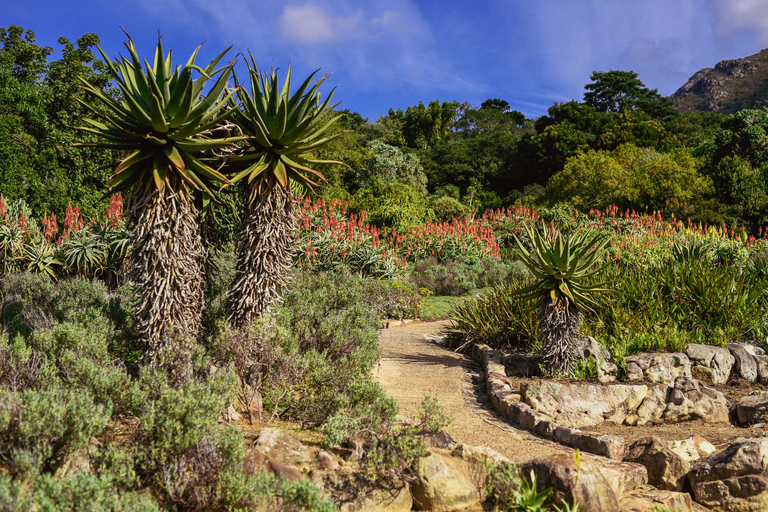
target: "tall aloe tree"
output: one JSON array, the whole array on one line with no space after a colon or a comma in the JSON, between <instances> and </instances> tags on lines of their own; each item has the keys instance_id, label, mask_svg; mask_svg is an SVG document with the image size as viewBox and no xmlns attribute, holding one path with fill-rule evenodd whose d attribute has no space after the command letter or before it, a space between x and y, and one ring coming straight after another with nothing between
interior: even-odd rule
<instances>
[{"instance_id":1,"label":"tall aloe tree","mask_svg":"<svg viewBox=\"0 0 768 512\"><path fill-rule=\"evenodd\" d=\"M290 65L281 89L276 72L260 73L251 55L248 64L251 94L242 86L237 93L240 105L233 105L232 121L248 139L241 154L231 158L230 163L237 173L231 181L241 182L246 200L245 225L238 242L237 274L229 293L232 313L230 319L234 326L245 326L270 309L271 305L280 299L295 252L293 239L296 222L291 186L292 182L311 188L326 178L312 166L323 163L339 163L314 159L309 154L339 135L324 136L327 130L339 117L330 102L334 91L321 103L319 89L327 77L322 77L312 86L312 80L317 71L311 74L291 96L291 81Z\"/></svg>"},{"instance_id":2,"label":"tall aloe tree","mask_svg":"<svg viewBox=\"0 0 768 512\"><path fill-rule=\"evenodd\" d=\"M525 230L531 245L531 251L515 236L517 252L520 259L533 275L536 280L532 285L517 291L516 296L525 299L540 299L539 325L542 344L542 359L548 373L566 375L572 372L576 351L576 342L584 311L593 311L598 307L593 295L607 291L602 283L594 283L595 278L602 267L594 268L602 257L609 241L584 229L567 236L555 229L544 227L544 231L532 230L526 226Z\"/></svg>"},{"instance_id":3,"label":"tall aloe tree","mask_svg":"<svg viewBox=\"0 0 768 512\"><path fill-rule=\"evenodd\" d=\"M213 138L210 133L231 113L224 107L235 91L226 91L227 81L232 72L231 63L217 70L216 66L228 49L217 56L204 70L195 65L199 46L183 66L172 67L172 52L164 53L161 41L157 44L153 65L140 60L130 36L125 44L129 55L114 62L98 47L120 91L119 99L111 98L81 78L82 88L93 96L94 103L78 100L93 113L93 119L83 119L84 126L78 128L102 138L100 142L80 145L108 148L124 152L125 157L117 163L110 184L112 190L127 190L135 229L130 257L131 267L130 275L138 297L137 323L140 334L149 347L148 358L162 354L177 334L195 336L198 332L203 295L201 273L206 254L200 231L200 205L211 198L217 185L230 182L225 176L202 161L203 152L224 147L243 138ZM205 96L202 88L218 73L218 78Z\"/></svg>"}]
</instances>

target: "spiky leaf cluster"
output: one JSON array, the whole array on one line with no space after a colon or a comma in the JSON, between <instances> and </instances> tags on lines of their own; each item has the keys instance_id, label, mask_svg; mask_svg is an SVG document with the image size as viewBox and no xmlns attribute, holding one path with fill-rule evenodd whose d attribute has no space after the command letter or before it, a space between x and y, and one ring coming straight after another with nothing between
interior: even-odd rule
<instances>
[{"instance_id":1,"label":"spiky leaf cluster","mask_svg":"<svg viewBox=\"0 0 768 512\"><path fill-rule=\"evenodd\" d=\"M530 252L517 236L514 237L518 256L536 279L535 283L516 292L516 296L527 299L535 298L547 293L553 304L557 304L563 296L573 304L587 311L592 311L598 306L593 298L594 294L607 291L604 287L604 283L594 283L593 280L603 267L593 268L604 254L608 240L586 230L577 231L569 236L565 236L557 230L544 227L543 231L531 229L526 226L525 230L532 247Z\"/></svg>"},{"instance_id":2,"label":"spiky leaf cluster","mask_svg":"<svg viewBox=\"0 0 768 512\"><path fill-rule=\"evenodd\" d=\"M126 45L130 58L123 57L115 63L98 47L120 91L120 99L113 99L80 77L82 88L92 94L105 111L81 99L76 98L100 120L83 119L87 125L78 129L98 135L103 141L96 143L84 143L80 145L127 151L128 155L118 164L109 185L115 190L134 188L146 199L154 190L161 191L172 183L183 183L211 198L214 183L228 183L227 177L200 160L201 152L224 147L243 138L213 138L205 136L230 114L224 106L235 92L230 90L222 99L232 68L230 63L217 71L216 66L228 49L219 54L204 70L194 64L200 46L183 66L172 67L172 52L164 53L161 41L157 44L153 66L140 60L130 36ZM217 73L219 77L204 97L203 86ZM193 71L199 72L199 77L193 80Z\"/></svg>"},{"instance_id":3,"label":"spiky leaf cluster","mask_svg":"<svg viewBox=\"0 0 768 512\"><path fill-rule=\"evenodd\" d=\"M312 167L318 164L337 162L314 159L306 155L340 135L322 136L340 117L335 113L327 115L337 105L331 105L333 90L321 104L319 89L327 77L322 77L310 88L311 82L317 71L311 74L291 96L291 72L290 65L281 89L275 69L268 73L259 71L251 54L248 66L252 94L242 87L236 92L240 105L230 102L233 109L232 121L249 137L244 153L231 158L230 162L239 171L231 181L236 182L247 177L247 186L250 201L259 195L265 186L270 187L276 183L288 189L292 180L308 187L317 185L316 180L324 180L323 175Z\"/></svg>"}]
</instances>

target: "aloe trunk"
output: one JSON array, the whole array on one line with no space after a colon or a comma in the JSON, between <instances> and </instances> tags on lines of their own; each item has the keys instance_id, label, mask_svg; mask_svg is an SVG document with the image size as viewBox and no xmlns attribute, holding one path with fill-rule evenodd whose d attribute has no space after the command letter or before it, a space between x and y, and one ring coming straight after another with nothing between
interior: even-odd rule
<instances>
[{"instance_id":1,"label":"aloe trunk","mask_svg":"<svg viewBox=\"0 0 768 512\"><path fill-rule=\"evenodd\" d=\"M573 362L577 356L576 341L579 336L578 330L582 322L583 315L580 309L566 298L562 296L557 301L552 301L549 293L543 295L539 315L539 323L542 346L541 356L549 374L564 376L569 375L573 370Z\"/></svg>"},{"instance_id":2,"label":"aloe trunk","mask_svg":"<svg viewBox=\"0 0 768 512\"><path fill-rule=\"evenodd\" d=\"M206 254L200 231L200 212L183 186L179 183L153 192L142 206L140 203L135 222L136 227L130 258L132 264L130 274L140 301L137 311L137 326L141 339L147 343L149 350L145 357L153 361L163 356L179 336L195 338L199 328L203 300L202 269Z\"/></svg>"},{"instance_id":3,"label":"aloe trunk","mask_svg":"<svg viewBox=\"0 0 768 512\"><path fill-rule=\"evenodd\" d=\"M247 202L245 224L238 243L237 273L229 294L231 303L231 313L230 320L234 326L241 327L249 324L261 315L270 311L272 305L280 301L282 290L286 284L295 253L295 248L293 239L296 226L296 216L290 191L281 186L266 186L262 195L257 195Z\"/></svg>"}]
</instances>

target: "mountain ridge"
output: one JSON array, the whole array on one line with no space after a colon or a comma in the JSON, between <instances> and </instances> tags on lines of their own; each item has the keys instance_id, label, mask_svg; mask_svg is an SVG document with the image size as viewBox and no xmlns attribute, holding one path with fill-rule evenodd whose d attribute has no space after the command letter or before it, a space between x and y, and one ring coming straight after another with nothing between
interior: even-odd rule
<instances>
[{"instance_id":1,"label":"mountain ridge","mask_svg":"<svg viewBox=\"0 0 768 512\"><path fill-rule=\"evenodd\" d=\"M760 108L768 105L768 49L764 49L748 57L720 61L712 68L704 68L693 74L685 84L669 97L677 109L683 112L694 111L706 111L730 114L746 108Z\"/></svg>"}]
</instances>

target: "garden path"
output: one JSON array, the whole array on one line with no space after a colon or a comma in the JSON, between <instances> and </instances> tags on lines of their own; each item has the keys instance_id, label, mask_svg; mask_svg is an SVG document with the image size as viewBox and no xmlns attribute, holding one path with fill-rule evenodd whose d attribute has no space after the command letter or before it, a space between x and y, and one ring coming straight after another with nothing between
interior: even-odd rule
<instances>
[{"instance_id":1,"label":"garden path","mask_svg":"<svg viewBox=\"0 0 768 512\"><path fill-rule=\"evenodd\" d=\"M376 370L376 379L384 388L389 396L397 401L402 417L414 418L419 405L425 396L436 396L445 414L454 419L447 430L459 441L469 445L490 447L517 463L558 453L572 453L572 450L536 436L509 423L496 414L486 401L486 393L479 386L479 368L475 363L447 348L441 344L441 330L447 325L447 321L432 322L416 322L381 330L379 340L382 350L382 357Z\"/></svg>"}]
</instances>

